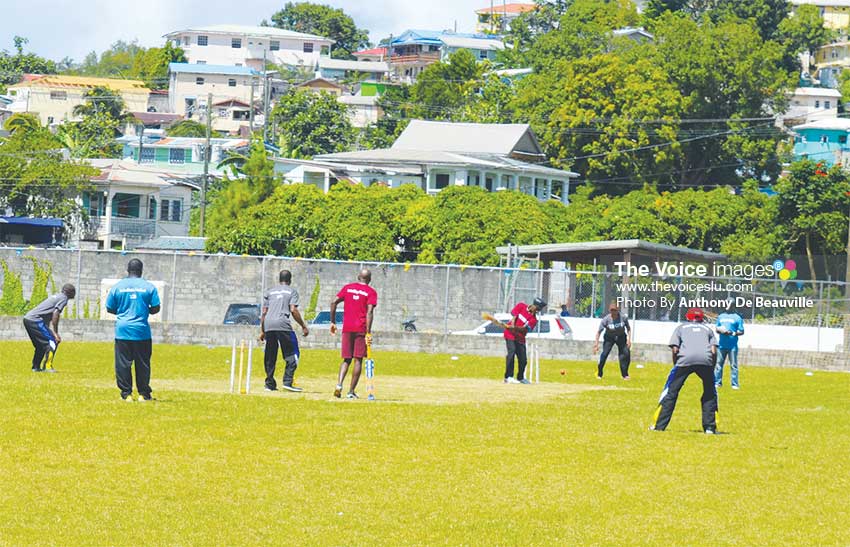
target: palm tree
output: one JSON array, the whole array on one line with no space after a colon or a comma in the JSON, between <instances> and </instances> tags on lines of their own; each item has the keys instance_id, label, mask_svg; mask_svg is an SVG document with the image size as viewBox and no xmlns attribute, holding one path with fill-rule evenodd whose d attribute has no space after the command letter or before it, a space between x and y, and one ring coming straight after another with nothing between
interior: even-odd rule
<instances>
[{"instance_id":1,"label":"palm tree","mask_svg":"<svg viewBox=\"0 0 850 547\"><path fill-rule=\"evenodd\" d=\"M16 113L7 119L3 126L5 130L12 134L16 133L17 131L30 132L39 129L43 129L39 119L36 115L28 113Z\"/></svg>"}]
</instances>

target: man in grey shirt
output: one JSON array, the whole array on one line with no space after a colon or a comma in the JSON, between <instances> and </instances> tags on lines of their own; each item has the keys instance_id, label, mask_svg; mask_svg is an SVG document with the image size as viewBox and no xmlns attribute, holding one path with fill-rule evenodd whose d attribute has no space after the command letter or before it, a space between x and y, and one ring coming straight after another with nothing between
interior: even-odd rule
<instances>
[{"instance_id":1,"label":"man in grey shirt","mask_svg":"<svg viewBox=\"0 0 850 547\"><path fill-rule=\"evenodd\" d=\"M696 373L703 382L702 407L702 429L707 434L714 434L716 430L716 414L718 410L717 392L714 383L714 363L716 359L716 339L713 329L704 323L704 314L700 308L691 308L686 315L688 322L679 325L674 332L669 343L674 364L661 395L653 424L650 429L658 431L665 430L670 421L680 391L687 377Z\"/></svg>"},{"instance_id":2,"label":"man in grey shirt","mask_svg":"<svg viewBox=\"0 0 850 547\"><path fill-rule=\"evenodd\" d=\"M25 329L34 347L34 353L32 361L32 372L46 371L55 372L53 365L53 358L61 339L58 330L59 319L69 300L75 298L76 291L74 285L65 284L60 293L50 296L41 302L26 314L23 321Z\"/></svg>"},{"instance_id":3,"label":"man in grey shirt","mask_svg":"<svg viewBox=\"0 0 850 547\"><path fill-rule=\"evenodd\" d=\"M292 276L290 271L282 270L279 274L279 285L268 290L263 297L260 340L266 342L264 361L266 374L265 388L268 392L277 390L275 375L278 347L283 354L286 365L283 380L283 388L289 391L298 392L303 390L293 385L294 374L298 364L297 351L297 341L292 326L291 317L301 326L303 335L307 336L309 331L298 310L299 300L299 293L290 286Z\"/></svg>"}]
</instances>

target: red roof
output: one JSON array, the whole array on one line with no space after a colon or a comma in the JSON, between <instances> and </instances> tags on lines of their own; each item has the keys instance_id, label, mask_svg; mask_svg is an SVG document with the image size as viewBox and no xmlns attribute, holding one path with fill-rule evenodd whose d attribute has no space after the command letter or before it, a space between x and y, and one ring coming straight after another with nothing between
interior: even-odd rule
<instances>
[{"instance_id":1,"label":"red roof","mask_svg":"<svg viewBox=\"0 0 850 547\"><path fill-rule=\"evenodd\" d=\"M236 99L227 99L219 102L213 103L213 106L228 106L232 107L236 106L248 108L251 106L246 103Z\"/></svg>"},{"instance_id":2,"label":"red roof","mask_svg":"<svg viewBox=\"0 0 850 547\"><path fill-rule=\"evenodd\" d=\"M372 56L379 56L386 55L388 49L384 47L378 47L380 48L375 48L354 52L353 55L358 56L358 55L363 56L371 55Z\"/></svg>"},{"instance_id":3,"label":"red roof","mask_svg":"<svg viewBox=\"0 0 850 547\"><path fill-rule=\"evenodd\" d=\"M536 4L518 3L509 3L502 5L494 5L492 8L488 7L476 10L476 14L486 14L491 13L500 14L504 13L519 14L535 10Z\"/></svg>"}]
</instances>

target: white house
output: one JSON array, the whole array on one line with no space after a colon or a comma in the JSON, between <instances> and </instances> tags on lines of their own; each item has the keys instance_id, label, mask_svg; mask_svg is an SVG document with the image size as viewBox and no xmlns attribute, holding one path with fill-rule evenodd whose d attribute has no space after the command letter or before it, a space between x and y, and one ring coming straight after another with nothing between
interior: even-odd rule
<instances>
[{"instance_id":1,"label":"white house","mask_svg":"<svg viewBox=\"0 0 850 547\"><path fill-rule=\"evenodd\" d=\"M352 77L361 77L365 80L372 81L380 81L385 79L389 73L389 66L387 62L379 61L357 61L338 59L333 59L329 57L324 57L319 59L317 73L322 78L339 80Z\"/></svg>"},{"instance_id":2,"label":"white house","mask_svg":"<svg viewBox=\"0 0 850 547\"><path fill-rule=\"evenodd\" d=\"M479 186L489 191L516 190L544 200L554 199L567 204L570 180L579 174L540 165L545 157L534 133L528 124L484 124L439 122L412 120L391 148L320 155L309 161L278 158L274 169L292 183L314 184L325 191L340 181L365 185L380 184L395 187L405 184L414 184L432 194L450 186Z\"/></svg>"},{"instance_id":3,"label":"white house","mask_svg":"<svg viewBox=\"0 0 850 547\"><path fill-rule=\"evenodd\" d=\"M382 115L382 111L377 104L378 96L368 96L344 94L338 97L338 101L349 107L349 114L351 122L354 127L362 128L375 123L379 120Z\"/></svg>"},{"instance_id":4,"label":"white house","mask_svg":"<svg viewBox=\"0 0 850 547\"><path fill-rule=\"evenodd\" d=\"M198 189L189 177L171 174L158 168L144 166L128 160L108 159L91 159L89 163L100 170L100 174L90 180L95 188L80 195L79 202L88 213L90 219L88 225L72 227L72 240L98 240L100 248L129 248L155 237L166 236L188 236L192 191Z\"/></svg>"},{"instance_id":5,"label":"white house","mask_svg":"<svg viewBox=\"0 0 850 547\"><path fill-rule=\"evenodd\" d=\"M265 70L264 60L278 65L315 67L322 56L329 56L333 40L320 36L270 27L223 24L190 28L169 33L164 36L184 50L190 63L252 67L257 70Z\"/></svg>"},{"instance_id":6,"label":"white house","mask_svg":"<svg viewBox=\"0 0 850 547\"><path fill-rule=\"evenodd\" d=\"M249 125L251 100L258 101L262 98L263 79L258 71L247 67L177 63L170 63L169 68L169 97L171 111L188 119L205 120L206 104L208 97L212 94L212 126L215 130L233 133L240 131L240 127Z\"/></svg>"},{"instance_id":7,"label":"white house","mask_svg":"<svg viewBox=\"0 0 850 547\"><path fill-rule=\"evenodd\" d=\"M795 125L830 118L838 118L838 106L841 99L841 94L837 89L816 87L797 87L790 98L788 111L783 116L784 121Z\"/></svg>"}]
</instances>

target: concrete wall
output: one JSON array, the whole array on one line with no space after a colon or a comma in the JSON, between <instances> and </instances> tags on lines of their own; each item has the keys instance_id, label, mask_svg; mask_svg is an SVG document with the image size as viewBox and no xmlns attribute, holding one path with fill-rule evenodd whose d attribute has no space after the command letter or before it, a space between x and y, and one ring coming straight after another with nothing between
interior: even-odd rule
<instances>
[{"instance_id":1,"label":"concrete wall","mask_svg":"<svg viewBox=\"0 0 850 547\"><path fill-rule=\"evenodd\" d=\"M162 297L164 321L185 323L221 324L229 303L259 303L263 289L277 283L278 271L289 268L293 274L293 284L302 296L302 309L307 308L317 275L321 284L317 310L329 309L330 301L344 284L355 281L361 263L215 255L168 254L152 252L86 251L55 249L5 249L0 249L0 260L5 260L11 270L22 277L25 298L29 298L33 282L33 269L29 257L51 264L56 287L72 282L78 289L75 314L74 302L70 305L69 317L82 317L83 302L88 301L90 308L96 309L102 280L126 276L126 263L133 257L143 260L147 280L164 282ZM450 271L447 296L447 268L443 266L372 266L373 285L380 295L375 318L375 329L385 331L401 330L401 320L410 316L418 316L417 326L423 330L443 331L446 319L449 330L470 329L480 324L482 311L497 311L500 275L498 270L453 267ZM444 303L449 302L446 318Z\"/></svg>"},{"instance_id":2,"label":"concrete wall","mask_svg":"<svg viewBox=\"0 0 850 547\"><path fill-rule=\"evenodd\" d=\"M399 351L415 353L473 355L500 357L504 355L504 342L497 337L421 334L407 334L393 331L375 333L375 346L377 351ZM198 345L227 345L242 339L256 339L259 330L255 327L171 323L157 323L151 325L155 343ZM797 352L743 349L738 357L742 366L765 366L850 372L850 363L847 352L838 353ZM63 343L112 341L114 336L113 321L68 320L60 323L60 331L64 339ZM538 340L532 343L539 348L542 360L562 359L595 362L596 358L592 353L592 341ZM634 344L632 365L646 363L670 363L670 350L664 345ZM314 330L307 338L300 338L302 349L339 349L339 337L330 335L328 331ZM0 322L0 340L27 340L20 318L1 317ZM611 356L608 363L616 371L616 356Z\"/></svg>"}]
</instances>

